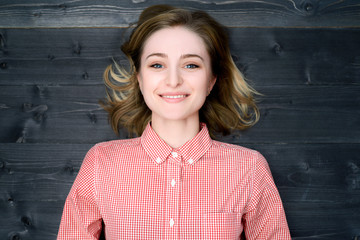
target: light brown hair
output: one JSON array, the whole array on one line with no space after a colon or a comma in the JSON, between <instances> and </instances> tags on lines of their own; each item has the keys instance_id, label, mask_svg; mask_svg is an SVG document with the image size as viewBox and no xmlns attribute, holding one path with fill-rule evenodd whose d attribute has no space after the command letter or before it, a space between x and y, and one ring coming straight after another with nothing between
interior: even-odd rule
<instances>
[{"instance_id":1,"label":"light brown hair","mask_svg":"<svg viewBox=\"0 0 360 240\"><path fill-rule=\"evenodd\" d=\"M155 5L144 10L141 14L137 25L131 34L129 40L122 45L121 49L129 60L130 68L127 72L116 63L107 67L104 73L104 81L108 88L106 101L102 101L102 105L109 114L109 120L114 131L118 133L120 126L124 127L140 136L151 118L151 112L145 103L140 90L137 78L137 72L140 68L140 60L146 40L155 32L161 29L177 26L182 26L192 31L202 38L211 59L212 74L217 77L216 83L199 112L200 121L206 123L212 138L216 132L227 135L234 129L245 129L254 125L259 120L259 112L254 99L254 95L259 94L248 85L243 76L233 61L230 53L228 35L225 27L220 24L203 11L190 11L165 5Z\"/></svg>"}]
</instances>

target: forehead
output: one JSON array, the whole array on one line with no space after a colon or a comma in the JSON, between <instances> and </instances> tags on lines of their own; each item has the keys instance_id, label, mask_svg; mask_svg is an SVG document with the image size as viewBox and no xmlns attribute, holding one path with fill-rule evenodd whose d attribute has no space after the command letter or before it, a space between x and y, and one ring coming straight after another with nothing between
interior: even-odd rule
<instances>
[{"instance_id":1,"label":"forehead","mask_svg":"<svg viewBox=\"0 0 360 240\"><path fill-rule=\"evenodd\" d=\"M168 55L176 55L193 54L197 54L203 57L209 57L206 48L205 44L202 38L196 33L184 27L180 26L176 26L159 30L153 33L146 41L144 45L143 52L143 56L154 53L155 52L160 53L164 53Z\"/></svg>"}]
</instances>

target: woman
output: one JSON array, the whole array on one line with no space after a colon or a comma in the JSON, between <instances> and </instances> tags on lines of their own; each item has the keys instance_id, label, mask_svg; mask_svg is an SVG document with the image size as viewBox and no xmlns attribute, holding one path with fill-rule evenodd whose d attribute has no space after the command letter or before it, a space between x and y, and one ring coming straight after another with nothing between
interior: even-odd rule
<instances>
[{"instance_id":1,"label":"woman","mask_svg":"<svg viewBox=\"0 0 360 240\"><path fill-rule=\"evenodd\" d=\"M203 11L192 12L167 6L159 5L144 10L136 27L122 49L129 59L131 67L130 74L118 66L114 70L110 65L105 72L105 81L111 90L104 105L109 114L113 129L118 133L119 127L124 126L141 137L125 140L118 140L97 144L88 153L66 201L57 239L98 239L104 225L106 239L240 239L244 234L247 239L290 239L289 232L281 200L266 161L258 152L238 146L223 143L210 139L217 133L227 134L233 129L244 129L253 125L258 119L259 114L253 98L256 93L245 81L232 60L229 49L227 35L223 27Z\"/></svg>"}]
</instances>

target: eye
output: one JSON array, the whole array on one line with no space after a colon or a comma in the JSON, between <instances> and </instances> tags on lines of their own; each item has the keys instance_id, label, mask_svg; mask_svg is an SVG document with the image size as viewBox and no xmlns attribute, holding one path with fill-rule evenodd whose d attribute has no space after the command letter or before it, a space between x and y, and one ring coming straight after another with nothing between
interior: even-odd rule
<instances>
[{"instance_id":1,"label":"eye","mask_svg":"<svg viewBox=\"0 0 360 240\"><path fill-rule=\"evenodd\" d=\"M200 67L198 65L194 64L187 64L185 67L185 68L190 69L194 69Z\"/></svg>"},{"instance_id":2,"label":"eye","mask_svg":"<svg viewBox=\"0 0 360 240\"><path fill-rule=\"evenodd\" d=\"M163 68L163 65L156 63L151 65L150 66L150 67L158 69Z\"/></svg>"}]
</instances>

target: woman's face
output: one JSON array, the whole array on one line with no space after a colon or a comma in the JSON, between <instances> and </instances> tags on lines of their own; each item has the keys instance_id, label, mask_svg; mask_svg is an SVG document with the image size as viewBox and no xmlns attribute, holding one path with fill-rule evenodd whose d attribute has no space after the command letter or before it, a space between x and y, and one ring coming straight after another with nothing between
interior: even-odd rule
<instances>
[{"instance_id":1,"label":"woman's face","mask_svg":"<svg viewBox=\"0 0 360 240\"><path fill-rule=\"evenodd\" d=\"M212 73L211 68L211 60L203 41L197 34L181 26L177 26L160 30L152 34L145 43L141 59L141 66L137 77L145 102L152 112L152 121L181 120L199 121L199 117L198 112L204 103L215 82L216 78Z\"/></svg>"}]
</instances>

